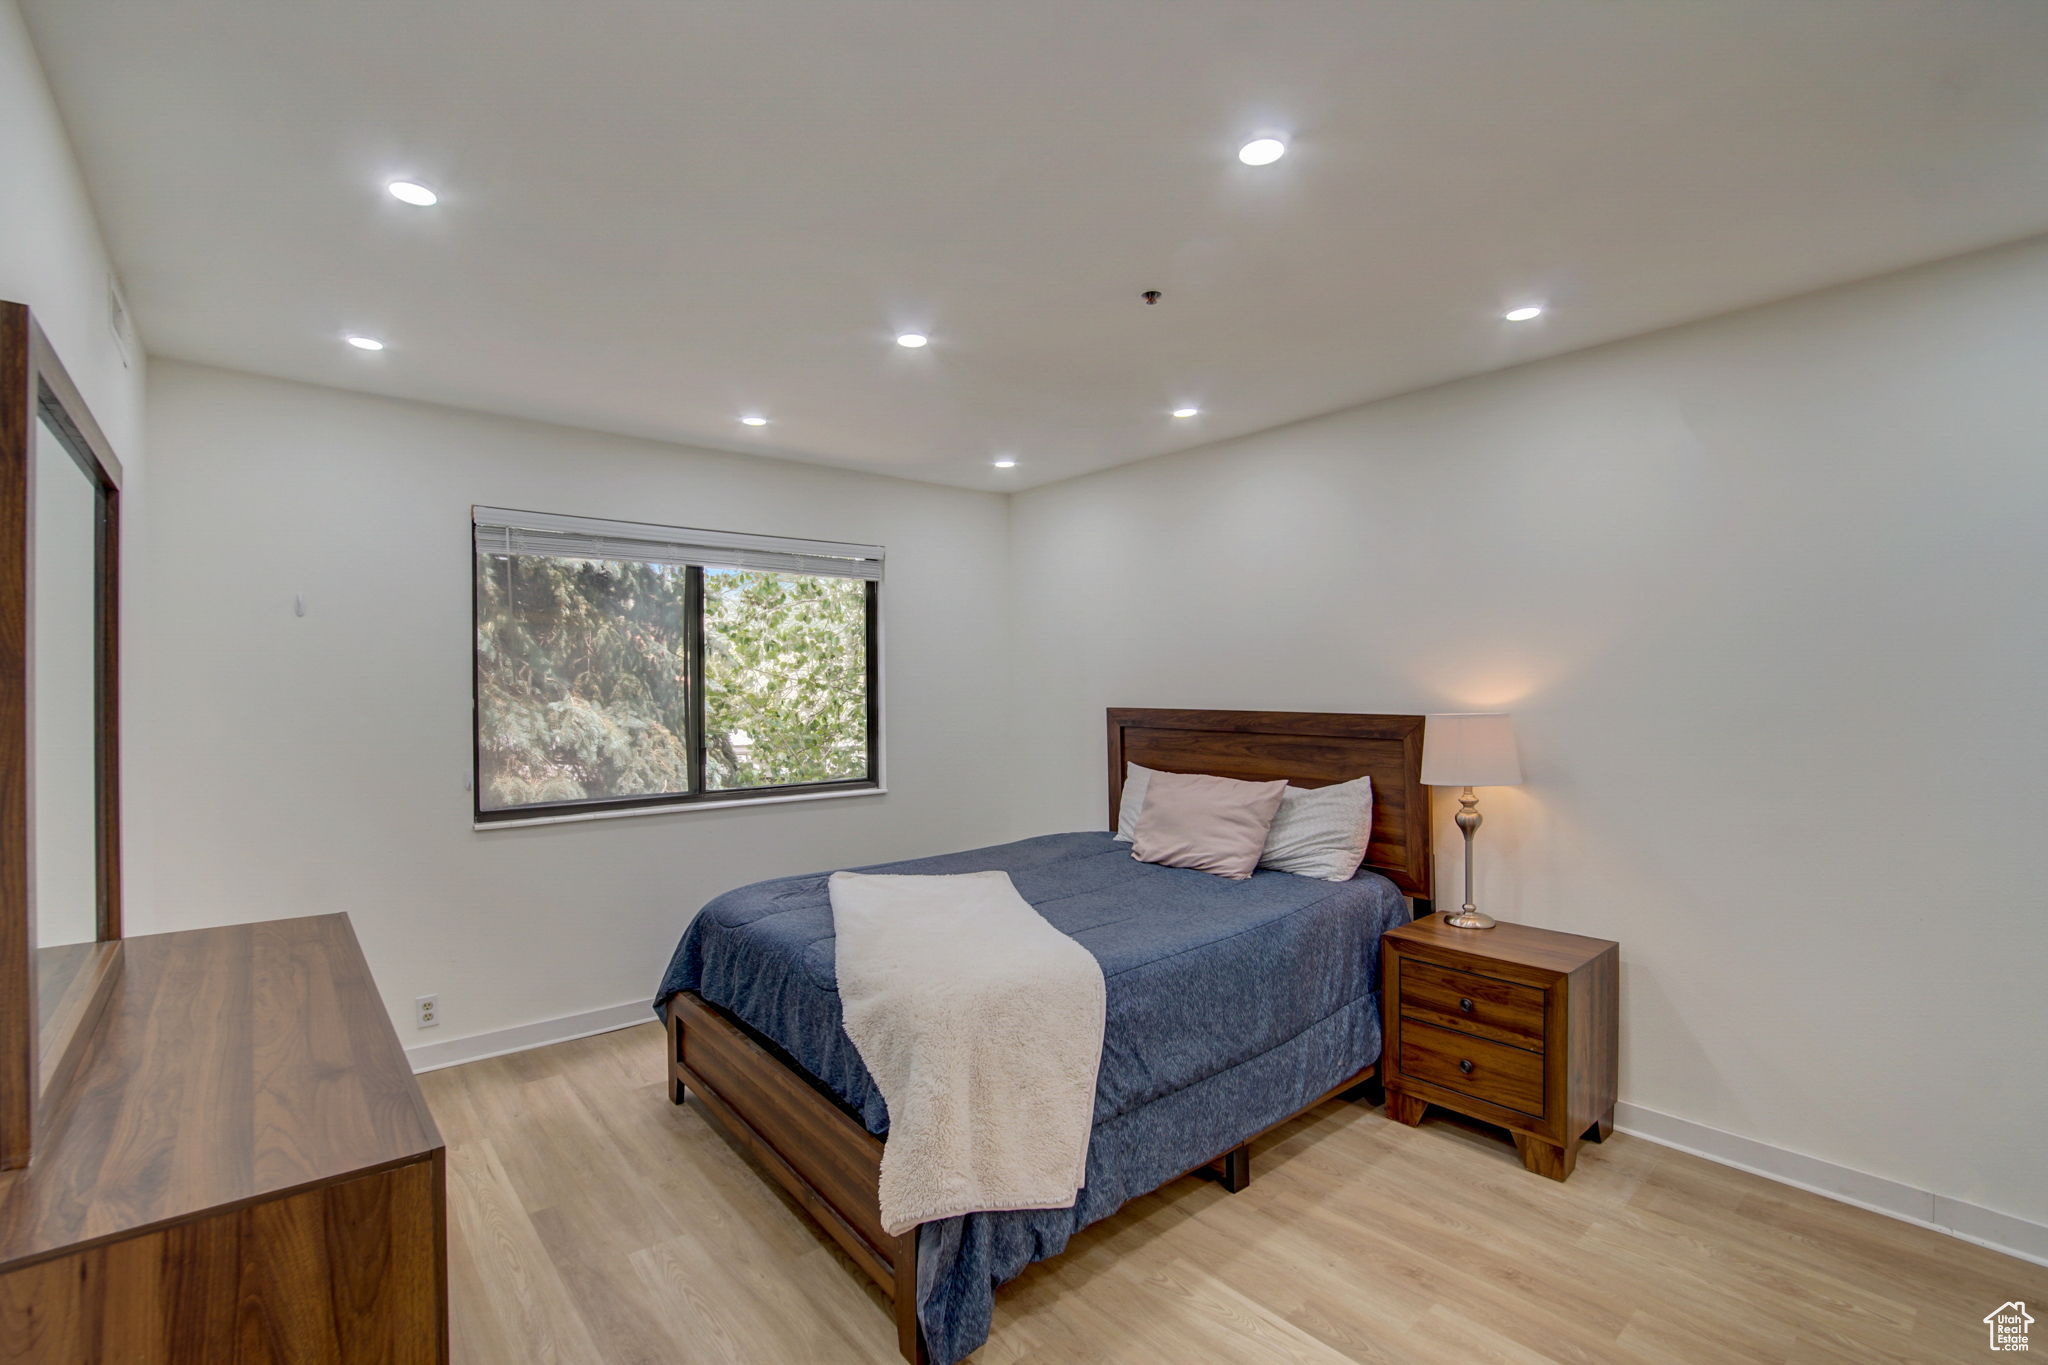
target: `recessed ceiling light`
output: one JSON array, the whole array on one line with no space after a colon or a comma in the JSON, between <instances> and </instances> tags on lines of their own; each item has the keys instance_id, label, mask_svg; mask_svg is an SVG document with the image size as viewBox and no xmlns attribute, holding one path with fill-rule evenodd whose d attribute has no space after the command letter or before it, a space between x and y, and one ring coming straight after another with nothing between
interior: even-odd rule
<instances>
[{"instance_id":1,"label":"recessed ceiling light","mask_svg":"<svg viewBox=\"0 0 2048 1365\"><path fill-rule=\"evenodd\" d=\"M1177 418L1187 418L1199 415L1200 408L1190 406L1173 409L1171 415Z\"/></svg>"},{"instance_id":2,"label":"recessed ceiling light","mask_svg":"<svg viewBox=\"0 0 2048 1365\"><path fill-rule=\"evenodd\" d=\"M1000 469L1007 469L1015 467L1017 463L1016 459L1012 457L998 457L993 462L993 467Z\"/></svg>"},{"instance_id":3,"label":"recessed ceiling light","mask_svg":"<svg viewBox=\"0 0 2048 1365\"><path fill-rule=\"evenodd\" d=\"M1531 305L1516 308L1503 314L1504 320L1516 322L1532 320L1542 315L1545 310L1540 306Z\"/></svg>"},{"instance_id":4,"label":"recessed ceiling light","mask_svg":"<svg viewBox=\"0 0 2048 1365\"><path fill-rule=\"evenodd\" d=\"M1263 166L1276 162L1284 156L1287 150L1286 144L1276 139L1262 138L1247 143L1239 150L1238 157L1241 162L1249 166Z\"/></svg>"},{"instance_id":5,"label":"recessed ceiling light","mask_svg":"<svg viewBox=\"0 0 2048 1365\"><path fill-rule=\"evenodd\" d=\"M438 201L438 195L428 187L412 182L400 180L387 183L386 188L392 196L408 204L422 207L435 205Z\"/></svg>"},{"instance_id":6,"label":"recessed ceiling light","mask_svg":"<svg viewBox=\"0 0 2048 1365\"><path fill-rule=\"evenodd\" d=\"M345 337L347 344L358 349L366 351L380 351L385 349L385 343L378 339L363 335L350 334Z\"/></svg>"},{"instance_id":7,"label":"recessed ceiling light","mask_svg":"<svg viewBox=\"0 0 2048 1365\"><path fill-rule=\"evenodd\" d=\"M750 414L740 417L739 421L744 425L755 427L768 425L768 419L763 416Z\"/></svg>"},{"instance_id":8,"label":"recessed ceiling light","mask_svg":"<svg viewBox=\"0 0 2048 1365\"><path fill-rule=\"evenodd\" d=\"M917 333L905 333L896 336L896 344L902 347L911 349L922 348L928 344L928 339L925 335Z\"/></svg>"}]
</instances>

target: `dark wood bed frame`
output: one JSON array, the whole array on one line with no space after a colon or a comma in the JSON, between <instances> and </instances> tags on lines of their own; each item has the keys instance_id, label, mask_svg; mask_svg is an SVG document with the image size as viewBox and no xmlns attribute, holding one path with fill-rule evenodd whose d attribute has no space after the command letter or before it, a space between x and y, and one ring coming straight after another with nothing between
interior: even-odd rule
<instances>
[{"instance_id":1,"label":"dark wood bed frame","mask_svg":"<svg viewBox=\"0 0 2048 1365\"><path fill-rule=\"evenodd\" d=\"M713 1121L755 1157L892 1301L900 1352L915 1365L927 1360L916 1316L917 1230L891 1237L881 1229L877 1193L883 1143L838 1098L771 1042L715 1005L685 991L666 1003L670 1098L679 1105L693 1092ZM1126 762L1164 771L1191 772L1315 787L1370 775L1374 791L1373 828L1365 862L1414 899L1416 914L1429 913L1432 882L1428 789L1420 783L1422 716L1114 708L1108 711L1109 828L1116 828ZM1250 1182L1250 1144L1260 1133L1193 1170L1211 1170L1234 1193ZM1370 1064L1284 1121L1364 1086L1377 1072Z\"/></svg>"}]
</instances>

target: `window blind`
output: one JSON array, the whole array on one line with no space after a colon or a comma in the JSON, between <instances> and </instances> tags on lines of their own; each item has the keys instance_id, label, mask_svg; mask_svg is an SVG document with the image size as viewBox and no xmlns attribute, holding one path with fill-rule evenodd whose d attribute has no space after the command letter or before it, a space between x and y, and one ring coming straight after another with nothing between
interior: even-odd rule
<instances>
[{"instance_id":1,"label":"window blind","mask_svg":"<svg viewBox=\"0 0 2048 1365\"><path fill-rule=\"evenodd\" d=\"M474 545L478 553L552 556L563 558L616 560L881 580L885 555L884 547L716 531L518 511L478 506L473 508Z\"/></svg>"}]
</instances>

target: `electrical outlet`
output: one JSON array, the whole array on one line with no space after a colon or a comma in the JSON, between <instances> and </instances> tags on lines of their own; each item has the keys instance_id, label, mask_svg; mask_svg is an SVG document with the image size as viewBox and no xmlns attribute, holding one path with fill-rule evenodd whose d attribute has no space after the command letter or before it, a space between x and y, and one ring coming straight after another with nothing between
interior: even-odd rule
<instances>
[{"instance_id":1,"label":"electrical outlet","mask_svg":"<svg viewBox=\"0 0 2048 1365\"><path fill-rule=\"evenodd\" d=\"M416 1028L429 1028L438 1025L438 999L436 995L424 995L416 998Z\"/></svg>"}]
</instances>

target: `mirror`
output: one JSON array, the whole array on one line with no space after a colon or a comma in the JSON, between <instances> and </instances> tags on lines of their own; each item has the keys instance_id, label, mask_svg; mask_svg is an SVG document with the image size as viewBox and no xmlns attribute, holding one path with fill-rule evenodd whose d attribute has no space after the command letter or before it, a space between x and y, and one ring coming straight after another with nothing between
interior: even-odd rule
<instances>
[{"instance_id":1,"label":"mirror","mask_svg":"<svg viewBox=\"0 0 2048 1365\"><path fill-rule=\"evenodd\" d=\"M20 304L0 303L0 1170L27 1162L32 1128L83 1052L120 963L116 693L117 571L120 465L45 337Z\"/></svg>"},{"instance_id":2,"label":"mirror","mask_svg":"<svg viewBox=\"0 0 2048 1365\"><path fill-rule=\"evenodd\" d=\"M40 404L33 431L30 488L30 592L28 663L31 728L30 804L33 856L29 869L30 942L34 950L39 1028L47 1044L68 1011L78 1008L72 992L86 986L102 937L106 895L102 886L100 846L100 565L107 502L93 455L52 424L59 411Z\"/></svg>"},{"instance_id":3,"label":"mirror","mask_svg":"<svg viewBox=\"0 0 2048 1365\"><path fill-rule=\"evenodd\" d=\"M47 949L91 943L100 938L98 815L97 614L96 610L100 491L43 414L37 414L33 458L32 571L29 654L33 750L31 799L34 846L30 892L31 934L40 959Z\"/></svg>"}]
</instances>

